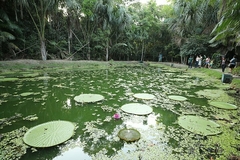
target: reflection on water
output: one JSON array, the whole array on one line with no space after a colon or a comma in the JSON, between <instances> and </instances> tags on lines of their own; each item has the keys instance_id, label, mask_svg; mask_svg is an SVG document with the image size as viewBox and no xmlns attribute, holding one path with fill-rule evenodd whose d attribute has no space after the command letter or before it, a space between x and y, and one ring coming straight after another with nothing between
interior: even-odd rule
<instances>
[{"instance_id":1,"label":"reflection on water","mask_svg":"<svg viewBox=\"0 0 240 160\"><path fill-rule=\"evenodd\" d=\"M76 148L70 149L64 152L60 155L52 159L55 160L91 160L91 157L86 153L84 153L83 148L79 147L74 147Z\"/></svg>"},{"instance_id":2,"label":"reflection on water","mask_svg":"<svg viewBox=\"0 0 240 160\"><path fill-rule=\"evenodd\" d=\"M139 116L135 115L131 116L131 118L125 121L124 120L124 124L128 127L126 128L131 128L131 127L135 128L139 128L145 130L149 129L149 127L156 127L157 123L157 119L160 115L159 114L155 115L153 114L151 114L146 117L148 118L142 117L144 116Z\"/></svg>"}]
</instances>

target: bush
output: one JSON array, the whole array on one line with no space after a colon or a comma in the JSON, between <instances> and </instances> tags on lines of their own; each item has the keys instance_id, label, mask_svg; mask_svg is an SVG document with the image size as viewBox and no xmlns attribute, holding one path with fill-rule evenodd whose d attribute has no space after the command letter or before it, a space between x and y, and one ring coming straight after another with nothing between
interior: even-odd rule
<instances>
[{"instance_id":1,"label":"bush","mask_svg":"<svg viewBox=\"0 0 240 160\"><path fill-rule=\"evenodd\" d=\"M240 66L237 67L232 70L232 73L235 75L240 75Z\"/></svg>"}]
</instances>

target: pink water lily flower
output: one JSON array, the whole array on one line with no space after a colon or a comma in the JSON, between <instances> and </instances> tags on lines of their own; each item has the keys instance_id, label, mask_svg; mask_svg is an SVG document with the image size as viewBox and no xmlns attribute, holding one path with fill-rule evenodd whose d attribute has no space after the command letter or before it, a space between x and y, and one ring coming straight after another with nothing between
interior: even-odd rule
<instances>
[{"instance_id":1,"label":"pink water lily flower","mask_svg":"<svg viewBox=\"0 0 240 160\"><path fill-rule=\"evenodd\" d=\"M121 115L119 113L115 113L113 116L114 120L115 118L116 120L121 118Z\"/></svg>"}]
</instances>

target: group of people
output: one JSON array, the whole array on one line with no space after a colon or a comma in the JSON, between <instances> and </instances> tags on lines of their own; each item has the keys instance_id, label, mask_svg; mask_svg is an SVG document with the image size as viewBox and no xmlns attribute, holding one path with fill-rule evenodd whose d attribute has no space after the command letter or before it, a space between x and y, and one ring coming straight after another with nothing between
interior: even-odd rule
<instances>
[{"instance_id":1,"label":"group of people","mask_svg":"<svg viewBox=\"0 0 240 160\"><path fill-rule=\"evenodd\" d=\"M201 68L202 66L202 56L200 55L198 55L195 60L195 68ZM230 72L231 74L233 69L236 65L236 56L234 55L232 59L230 61L228 65L228 67L230 68ZM209 68L211 68L213 64L213 60L211 60L208 56L205 60L205 64L204 67ZM223 55L221 62L222 73L223 71L224 73L226 66L227 68L227 65L225 57ZM188 60L188 68L192 68L193 64L193 58L191 55Z\"/></svg>"},{"instance_id":2,"label":"group of people","mask_svg":"<svg viewBox=\"0 0 240 160\"><path fill-rule=\"evenodd\" d=\"M202 67L202 63L203 57L201 55L197 55L196 59L195 60L195 68L201 68ZM205 67L207 68L211 68L213 64L213 60L210 60L210 59L208 56L205 61ZM188 60L188 67L191 68L192 68L193 64L193 58L191 55Z\"/></svg>"},{"instance_id":3,"label":"group of people","mask_svg":"<svg viewBox=\"0 0 240 160\"><path fill-rule=\"evenodd\" d=\"M235 68L237 60L236 61L236 56L234 55L232 59L230 61L228 65L228 66L230 69L230 73L232 73L233 68ZM222 71L223 73L225 70L226 66L227 66L225 57L222 57L221 65Z\"/></svg>"}]
</instances>

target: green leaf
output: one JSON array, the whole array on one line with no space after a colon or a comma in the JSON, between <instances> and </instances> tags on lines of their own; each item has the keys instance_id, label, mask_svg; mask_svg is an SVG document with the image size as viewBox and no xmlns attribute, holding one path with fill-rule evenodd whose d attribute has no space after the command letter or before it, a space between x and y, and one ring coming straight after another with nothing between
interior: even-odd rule
<instances>
[{"instance_id":1,"label":"green leaf","mask_svg":"<svg viewBox=\"0 0 240 160\"><path fill-rule=\"evenodd\" d=\"M28 96L34 94L34 92L24 92L26 93L22 93L19 95L24 96Z\"/></svg>"},{"instance_id":2,"label":"green leaf","mask_svg":"<svg viewBox=\"0 0 240 160\"><path fill-rule=\"evenodd\" d=\"M173 95L169 95L168 98L174 100L179 101L183 101L187 100L187 98L182 96Z\"/></svg>"},{"instance_id":3,"label":"green leaf","mask_svg":"<svg viewBox=\"0 0 240 160\"><path fill-rule=\"evenodd\" d=\"M137 93L132 96L139 99L150 100L155 98L155 96L154 95L146 93Z\"/></svg>"},{"instance_id":4,"label":"green leaf","mask_svg":"<svg viewBox=\"0 0 240 160\"><path fill-rule=\"evenodd\" d=\"M23 141L27 144L34 147L49 147L57 145L62 143L69 139L73 136L75 128L75 124L71 122L67 121L53 121L45 123L36 126L28 130L25 134L23 138Z\"/></svg>"},{"instance_id":5,"label":"green leaf","mask_svg":"<svg viewBox=\"0 0 240 160\"><path fill-rule=\"evenodd\" d=\"M209 103L211 105L218 108L232 110L232 109L236 109L239 108L235 105L229 103L214 101L213 101Z\"/></svg>"},{"instance_id":6,"label":"green leaf","mask_svg":"<svg viewBox=\"0 0 240 160\"><path fill-rule=\"evenodd\" d=\"M19 79L17 78L2 78L4 79L0 79L0 82L9 81L15 81Z\"/></svg>"},{"instance_id":7,"label":"green leaf","mask_svg":"<svg viewBox=\"0 0 240 160\"><path fill-rule=\"evenodd\" d=\"M211 135L215 135L221 133L220 129L219 128L220 126L216 123L213 121L209 120L206 118L198 116L187 115L185 116L180 116L178 119L178 123L179 125L187 130L196 134L205 135L203 136Z\"/></svg>"},{"instance_id":8,"label":"green leaf","mask_svg":"<svg viewBox=\"0 0 240 160\"><path fill-rule=\"evenodd\" d=\"M137 130L133 129L124 129L120 130L118 134L119 138L125 140L123 141L132 142L138 140L139 140L141 135Z\"/></svg>"},{"instance_id":9,"label":"green leaf","mask_svg":"<svg viewBox=\"0 0 240 160\"><path fill-rule=\"evenodd\" d=\"M138 103L128 103L130 104L126 104L121 107L121 109L125 112L138 115L145 115L149 114L153 111L152 107L149 106L144 104Z\"/></svg>"},{"instance_id":10,"label":"green leaf","mask_svg":"<svg viewBox=\"0 0 240 160\"><path fill-rule=\"evenodd\" d=\"M103 100L104 100L104 96L103 96L99 94L80 94L79 96L75 96L74 99L76 102L83 103L90 103L97 102Z\"/></svg>"}]
</instances>

